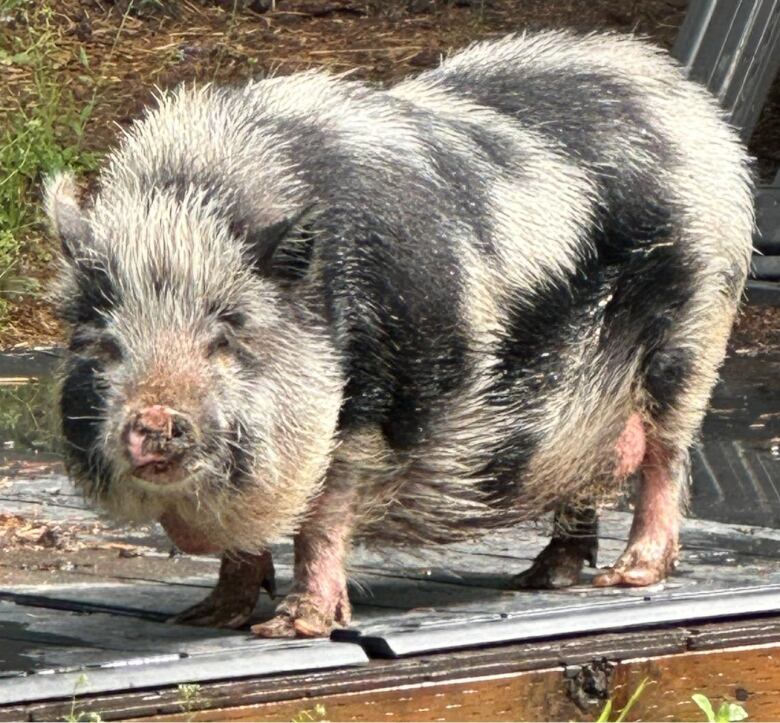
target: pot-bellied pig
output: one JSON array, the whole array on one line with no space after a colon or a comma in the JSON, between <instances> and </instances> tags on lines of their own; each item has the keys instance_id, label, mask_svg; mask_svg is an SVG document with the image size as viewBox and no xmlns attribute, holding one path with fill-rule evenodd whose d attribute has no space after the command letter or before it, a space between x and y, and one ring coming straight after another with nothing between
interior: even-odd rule
<instances>
[{"instance_id":1,"label":"pot-bellied pig","mask_svg":"<svg viewBox=\"0 0 780 723\"><path fill-rule=\"evenodd\" d=\"M351 543L441 544L556 512L555 537L517 585L547 587L575 583L585 562L595 563L595 507L618 495L629 477L637 477L635 519L625 553L594 578L596 586L655 584L675 567L688 454L706 408L746 276L754 221L747 156L711 98L659 49L631 37L544 32L477 45L388 90L314 71L229 87L182 88L163 95L110 154L94 199L81 211L71 177L60 174L47 184L47 210L62 244L64 263L54 295L71 335L60 396L69 471L84 493L118 519L159 520L181 550L224 553L219 583L208 599L176 618L194 623L239 627L248 620L262 585L273 582L269 544L292 533L295 544L295 583L273 619L252 628L260 636L322 635L351 620L345 573Z\"/></svg>"}]
</instances>

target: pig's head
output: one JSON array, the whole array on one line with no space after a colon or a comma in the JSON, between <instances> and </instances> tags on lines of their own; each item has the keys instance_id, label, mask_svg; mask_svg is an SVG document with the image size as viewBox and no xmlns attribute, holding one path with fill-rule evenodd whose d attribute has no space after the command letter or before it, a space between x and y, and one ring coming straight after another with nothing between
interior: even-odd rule
<instances>
[{"instance_id":1,"label":"pig's head","mask_svg":"<svg viewBox=\"0 0 780 723\"><path fill-rule=\"evenodd\" d=\"M287 531L319 484L328 465L341 399L341 382L337 361L321 321L296 300L300 295L271 275L269 260L292 225L286 217L251 235L237 232L203 193L170 191L101 193L88 213L78 207L70 177L58 176L47 187L47 211L62 245L63 267L55 291L59 313L71 332L62 382L61 407L66 456L70 472L85 492L116 515L131 519L157 518L170 507L207 510L216 520L238 505L261 506L266 539Z\"/></svg>"}]
</instances>

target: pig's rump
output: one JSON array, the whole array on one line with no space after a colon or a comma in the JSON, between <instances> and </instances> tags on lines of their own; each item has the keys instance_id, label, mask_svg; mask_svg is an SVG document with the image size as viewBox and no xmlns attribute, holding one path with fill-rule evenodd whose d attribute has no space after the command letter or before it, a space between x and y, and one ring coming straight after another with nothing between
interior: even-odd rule
<instances>
[{"instance_id":1,"label":"pig's rump","mask_svg":"<svg viewBox=\"0 0 780 723\"><path fill-rule=\"evenodd\" d=\"M719 119L712 100L654 48L625 39L545 34L477 48L389 91L410 119L405 131L425 146L420 162L436 178L430 200L416 188L413 162L403 184L367 189L365 214L387 221L388 235L343 234L325 255L328 292L337 298L364 293L363 304L333 309L338 329L343 329L349 393L341 415L343 444L335 459L365 492L364 535L400 541L448 540L471 531L536 516L563 503L596 504L614 499L641 460L647 441L671 457L684 457L698 430L720 362L746 272L753 222L744 154L732 132ZM402 210L387 217L380 206L386 192ZM404 227L410 211L417 226Z\"/></svg>"}]
</instances>

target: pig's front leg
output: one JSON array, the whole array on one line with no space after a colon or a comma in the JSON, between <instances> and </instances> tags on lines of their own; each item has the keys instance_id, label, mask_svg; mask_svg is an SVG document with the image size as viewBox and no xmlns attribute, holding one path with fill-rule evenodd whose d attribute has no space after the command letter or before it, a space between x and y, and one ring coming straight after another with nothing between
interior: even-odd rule
<instances>
[{"instance_id":1,"label":"pig's front leg","mask_svg":"<svg viewBox=\"0 0 780 723\"><path fill-rule=\"evenodd\" d=\"M205 599L170 619L169 622L212 627L237 628L248 622L256 604L261 588L265 588L273 598L275 581L274 568L270 552L255 554L240 552L223 553L217 585ZM220 551L203 532L184 521L176 512L168 511L161 517L160 522L170 538L183 552L190 554L212 554Z\"/></svg>"},{"instance_id":2,"label":"pig's front leg","mask_svg":"<svg viewBox=\"0 0 780 723\"><path fill-rule=\"evenodd\" d=\"M324 490L313 502L295 539L294 587L277 608L275 618L252 627L252 632L261 637L317 637L329 635L333 628L347 626L352 615L347 592L346 559L348 554L353 523L353 493L342 487L332 487Z\"/></svg>"},{"instance_id":3,"label":"pig's front leg","mask_svg":"<svg viewBox=\"0 0 780 723\"><path fill-rule=\"evenodd\" d=\"M274 568L270 552L255 554L236 552L223 554L217 585L205 599L172 618L169 622L225 628L239 628L249 621L254 609L262 587L273 597L274 593Z\"/></svg>"}]
</instances>

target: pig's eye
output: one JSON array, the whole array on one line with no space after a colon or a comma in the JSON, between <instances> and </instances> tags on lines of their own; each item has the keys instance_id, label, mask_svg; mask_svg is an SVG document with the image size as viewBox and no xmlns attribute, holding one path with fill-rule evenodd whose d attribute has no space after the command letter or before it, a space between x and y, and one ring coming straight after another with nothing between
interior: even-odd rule
<instances>
[{"instance_id":1,"label":"pig's eye","mask_svg":"<svg viewBox=\"0 0 780 723\"><path fill-rule=\"evenodd\" d=\"M76 354L83 354L95 357L107 362L112 362L121 361L123 357L122 350L117 340L109 336L98 336L91 330L75 332L71 338L69 346L69 350Z\"/></svg>"},{"instance_id":2,"label":"pig's eye","mask_svg":"<svg viewBox=\"0 0 780 723\"><path fill-rule=\"evenodd\" d=\"M94 337L88 334L79 332L75 332L70 339L69 347L69 351L78 354L90 347L94 340Z\"/></svg>"},{"instance_id":3,"label":"pig's eye","mask_svg":"<svg viewBox=\"0 0 780 723\"><path fill-rule=\"evenodd\" d=\"M218 319L234 329L241 329L246 323L246 315L242 312L235 309L222 311L219 315Z\"/></svg>"},{"instance_id":4,"label":"pig's eye","mask_svg":"<svg viewBox=\"0 0 780 723\"><path fill-rule=\"evenodd\" d=\"M94 342L94 351L99 357L106 361L113 362L117 362L123 360L123 352L118 342L114 339L110 337L102 337Z\"/></svg>"},{"instance_id":5,"label":"pig's eye","mask_svg":"<svg viewBox=\"0 0 780 723\"><path fill-rule=\"evenodd\" d=\"M221 333L211 341L207 348L207 356L210 357L218 353L227 351L231 347L230 341L227 335L223 333Z\"/></svg>"}]
</instances>

